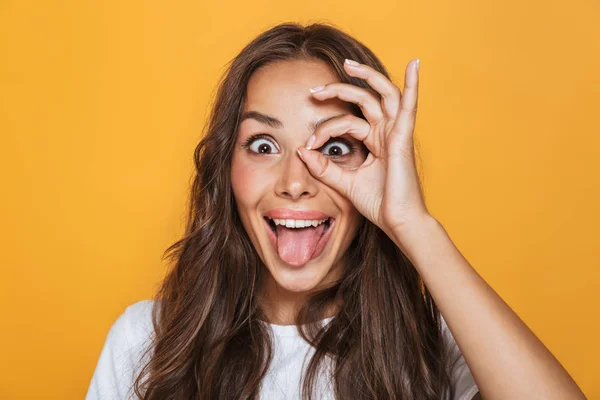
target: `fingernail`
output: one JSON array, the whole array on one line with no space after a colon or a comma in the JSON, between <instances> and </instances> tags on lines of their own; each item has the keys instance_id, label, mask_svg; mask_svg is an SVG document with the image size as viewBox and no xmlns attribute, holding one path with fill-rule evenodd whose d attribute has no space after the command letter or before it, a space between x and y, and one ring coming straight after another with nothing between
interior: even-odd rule
<instances>
[{"instance_id":1,"label":"fingernail","mask_svg":"<svg viewBox=\"0 0 600 400\"><path fill-rule=\"evenodd\" d=\"M359 63L353 60L349 59L345 59L345 61L347 64L352 66L356 66L360 65Z\"/></svg>"},{"instance_id":2,"label":"fingernail","mask_svg":"<svg viewBox=\"0 0 600 400\"><path fill-rule=\"evenodd\" d=\"M416 70L419 71L420 64L420 60L418 57L416 60Z\"/></svg>"},{"instance_id":3,"label":"fingernail","mask_svg":"<svg viewBox=\"0 0 600 400\"><path fill-rule=\"evenodd\" d=\"M310 92L313 93L323 90L326 87L323 85L319 85L321 86L315 86L317 87L310 88Z\"/></svg>"},{"instance_id":4,"label":"fingernail","mask_svg":"<svg viewBox=\"0 0 600 400\"><path fill-rule=\"evenodd\" d=\"M297 149L297 152L300 158L304 161L304 159L299 149Z\"/></svg>"},{"instance_id":5,"label":"fingernail","mask_svg":"<svg viewBox=\"0 0 600 400\"><path fill-rule=\"evenodd\" d=\"M316 139L315 135L311 135L311 136L308 140L306 146L305 146L307 150L309 150L311 149L313 144L315 143Z\"/></svg>"}]
</instances>

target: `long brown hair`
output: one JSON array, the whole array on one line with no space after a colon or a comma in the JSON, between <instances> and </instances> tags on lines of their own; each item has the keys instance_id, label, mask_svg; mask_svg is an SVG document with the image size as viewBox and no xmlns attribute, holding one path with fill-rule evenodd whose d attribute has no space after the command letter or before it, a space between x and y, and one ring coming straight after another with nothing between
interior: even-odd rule
<instances>
[{"instance_id":1,"label":"long brown hair","mask_svg":"<svg viewBox=\"0 0 600 400\"><path fill-rule=\"evenodd\" d=\"M186 399L256 399L272 358L273 340L259 301L262 279L266 270L241 223L231 187L231 160L249 78L259 68L271 62L302 59L324 62L333 67L341 81L370 89L366 81L348 76L343 67L344 58L349 58L372 67L390 77L383 64L365 45L333 26L325 24L302 25L286 23L273 27L252 40L231 62L219 85L204 135L194 152L196 172L191 190L188 219L184 236L164 252L174 263L158 291L152 314L154 334L151 346L146 350L153 353L135 380L135 394L145 400ZM415 269L393 242L377 227L365 218L348 251L346 270L335 284L314 294L301 308L296 320L301 336L315 348L302 385L303 399L311 399L320 368L326 357L334 360L332 374L337 399L440 399L452 395L449 361L445 350L439 310ZM338 299L340 306L331 322L323 328L315 323L326 317L326 307Z\"/></svg>"}]
</instances>

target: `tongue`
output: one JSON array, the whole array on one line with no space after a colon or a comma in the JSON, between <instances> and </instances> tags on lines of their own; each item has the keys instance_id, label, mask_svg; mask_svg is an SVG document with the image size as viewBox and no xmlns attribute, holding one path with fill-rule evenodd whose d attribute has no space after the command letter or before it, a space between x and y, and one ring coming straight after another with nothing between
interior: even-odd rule
<instances>
[{"instance_id":1,"label":"tongue","mask_svg":"<svg viewBox=\"0 0 600 400\"><path fill-rule=\"evenodd\" d=\"M315 251L317 244L325 229L325 224L323 223L316 227L298 228L287 228L281 225L277 225L277 243L278 253L281 259L289 264L297 266L303 265L309 261Z\"/></svg>"}]
</instances>

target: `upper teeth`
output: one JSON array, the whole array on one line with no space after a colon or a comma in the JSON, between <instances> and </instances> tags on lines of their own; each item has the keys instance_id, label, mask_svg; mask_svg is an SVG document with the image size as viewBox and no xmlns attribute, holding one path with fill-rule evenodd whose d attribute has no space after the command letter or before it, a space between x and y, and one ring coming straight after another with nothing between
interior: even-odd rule
<instances>
[{"instance_id":1,"label":"upper teeth","mask_svg":"<svg viewBox=\"0 0 600 400\"><path fill-rule=\"evenodd\" d=\"M282 225L288 228L302 228L311 226L315 227L328 220L328 218L320 220L305 220L283 219L272 219L276 225Z\"/></svg>"}]
</instances>

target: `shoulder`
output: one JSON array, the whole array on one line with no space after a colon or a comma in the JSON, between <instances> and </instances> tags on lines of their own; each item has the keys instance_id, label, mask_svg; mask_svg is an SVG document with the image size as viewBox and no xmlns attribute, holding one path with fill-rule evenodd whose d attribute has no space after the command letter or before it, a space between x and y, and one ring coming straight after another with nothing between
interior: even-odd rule
<instances>
[{"instance_id":1,"label":"shoulder","mask_svg":"<svg viewBox=\"0 0 600 400\"><path fill-rule=\"evenodd\" d=\"M154 330L152 320L153 307L157 304L154 300L142 300L127 306L113 323L108 332L89 387L86 399L99 399L103 398L120 399L130 398L132 384L151 354L149 346L152 342Z\"/></svg>"},{"instance_id":2,"label":"shoulder","mask_svg":"<svg viewBox=\"0 0 600 400\"><path fill-rule=\"evenodd\" d=\"M115 324L122 320L120 324L125 334L128 334L130 339L134 341L145 338L153 333L152 315L153 309L158 303L154 300L140 300L128 306L116 322Z\"/></svg>"},{"instance_id":3,"label":"shoulder","mask_svg":"<svg viewBox=\"0 0 600 400\"><path fill-rule=\"evenodd\" d=\"M140 300L128 306L124 310L113 323L108 333L105 345L110 345L115 346L121 350L133 351L139 345L148 341L153 334L152 313L153 308L156 304L154 300Z\"/></svg>"},{"instance_id":4,"label":"shoulder","mask_svg":"<svg viewBox=\"0 0 600 400\"><path fill-rule=\"evenodd\" d=\"M151 343L154 335L154 329L152 319L153 308L158 304L155 300L140 300L126 307L122 314L117 319L112 326L107 339L107 345L110 339L116 347L115 350L124 352L129 357L129 361L133 363L138 362L143 353Z\"/></svg>"},{"instance_id":5,"label":"shoulder","mask_svg":"<svg viewBox=\"0 0 600 400\"><path fill-rule=\"evenodd\" d=\"M440 313L442 330L446 351L449 356L449 367L451 370L451 378L455 393L452 400L471 400L479 391L469 367L466 362L459 347L454 338L444 318Z\"/></svg>"}]
</instances>

